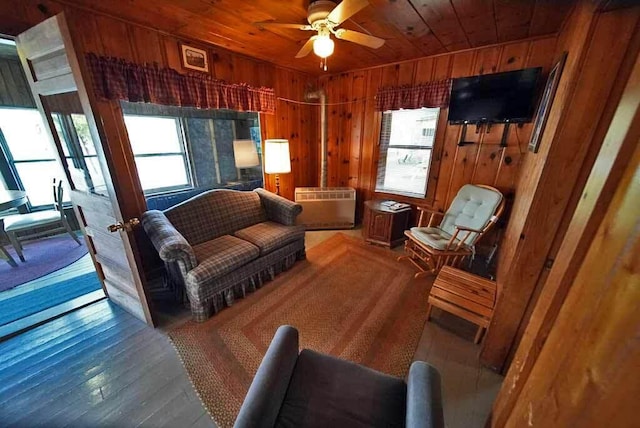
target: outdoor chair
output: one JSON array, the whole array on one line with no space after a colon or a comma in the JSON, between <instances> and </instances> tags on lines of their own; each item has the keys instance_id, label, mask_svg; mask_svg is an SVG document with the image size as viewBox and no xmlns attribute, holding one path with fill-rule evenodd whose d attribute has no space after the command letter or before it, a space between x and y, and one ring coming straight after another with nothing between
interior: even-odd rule
<instances>
[{"instance_id":1,"label":"outdoor chair","mask_svg":"<svg viewBox=\"0 0 640 428\"><path fill-rule=\"evenodd\" d=\"M444 265L448 265L456 267L467 257L475 253L475 244L498 220L504 209L504 197L500 191L490 186L466 184L460 189L446 213L419 207L420 214L417 226L405 232L406 239L405 244L405 255L398 258L398 260L408 260L420 270L415 276L417 278L423 275L436 275ZM440 224L436 226L435 219L440 216L442 217ZM426 214L430 214L426 223Z\"/></svg>"},{"instance_id":2,"label":"outdoor chair","mask_svg":"<svg viewBox=\"0 0 640 428\"><path fill-rule=\"evenodd\" d=\"M53 189L54 209L32 212L24 214L15 214L3 218L4 222L4 230L21 261L25 262L22 246L17 233L26 232L34 232L26 235L33 237L41 236L44 233L48 234L59 231L65 231L81 246L81 242L72 230L65 215L62 204L64 191L61 180L57 182L54 178L53 183ZM51 226L58 226L53 228L48 228Z\"/></svg>"}]
</instances>

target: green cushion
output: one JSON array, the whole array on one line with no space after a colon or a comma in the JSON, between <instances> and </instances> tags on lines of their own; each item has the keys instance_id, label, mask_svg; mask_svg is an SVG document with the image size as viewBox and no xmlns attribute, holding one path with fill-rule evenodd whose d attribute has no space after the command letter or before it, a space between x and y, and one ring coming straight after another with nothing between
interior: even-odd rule
<instances>
[{"instance_id":1,"label":"green cushion","mask_svg":"<svg viewBox=\"0 0 640 428\"><path fill-rule=\"evenodd\" d=\"M446 232L436 227L415 227L411 228L412 235L417 239L426 244L430 247L440 250L445 250L448 243L452 236ZM457 244L458 240L455 241Z\"/></svg>"},{"instance_id":2,"label":"green cushion","mask_svg":"<svg viewBox=\"0 0 640 428\"><path fill-rule=\"evenodd\" d=\"M463 226L478 230L483 229L489 222L501 202L503 197L501 193L493 190L467 184L460 189L448 210L445 214L440 225L440 229L450 235L454 234L456 225ZM471 237L464 242L471 244L476 241L477 234L473 233Z\"/></svg>"}]
</instances>

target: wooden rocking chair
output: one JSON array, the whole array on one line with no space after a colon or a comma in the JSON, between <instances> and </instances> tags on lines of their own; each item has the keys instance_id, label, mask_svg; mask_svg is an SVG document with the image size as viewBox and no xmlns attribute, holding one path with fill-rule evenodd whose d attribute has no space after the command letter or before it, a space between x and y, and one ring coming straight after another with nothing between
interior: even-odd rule
<instances>
[{"instance_id":1,"label":"wooden rocking chair","mask_svg":"<svg viewBox=\"0 0 640 428\"><path fill-rule=\"evenodd\" d=\"M417 278L423 275L436 275L444 265L457 267L468 256L475 253L474 245L497 221L504 209L504 198L500 191L492 187L484 185L473 185L467 184L462 187L452 202L447 212L443 213L425 208L417 207L420 212L418 225L404 232L408 239L405 242L405 255L398 258L398 260L408 260L420 270L415 276ZM434 225L434 221L437 216L442 216L442 220L438 226ZM428 221L425 226L426 214L430 214Z\"/></svg>"}]
</instances>

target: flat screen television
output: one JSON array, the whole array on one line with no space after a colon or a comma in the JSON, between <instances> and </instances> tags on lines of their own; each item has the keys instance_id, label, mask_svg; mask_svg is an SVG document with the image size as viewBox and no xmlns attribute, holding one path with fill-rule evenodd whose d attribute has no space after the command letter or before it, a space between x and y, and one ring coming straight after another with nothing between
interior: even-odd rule
<instances>
[{"instance_id":1,"label":"flat screen television","mask_svg":"<svg viewBox=\"0 0 640 428\"><path fill-rule=\"evenodd\" d=\"M453 80L448 119L450 123L513 122L518 123L531 121L534 113L537 83L542 68L530 68L515 71L460 78Z\"/></svg>"}]
</instances>

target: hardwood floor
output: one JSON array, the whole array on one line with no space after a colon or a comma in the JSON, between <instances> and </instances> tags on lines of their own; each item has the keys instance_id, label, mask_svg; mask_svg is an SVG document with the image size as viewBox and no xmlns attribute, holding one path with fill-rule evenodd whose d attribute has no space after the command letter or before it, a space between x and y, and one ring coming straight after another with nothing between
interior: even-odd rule
<instances>
[{"instance_id":1,"label":"hardwood floor","mask_svg":"<svg viewBox=\"0 0 640 428\"><path fill-rule=\"evenodd\" d=\"M89 254L86 254L75 262L58 270L8 290L0 292L0 308L2 308L3 322L0 322L0 340L7 338L78 308L104 298L106 294L100 289L83 295L81 290L72 288L80 284L73 279L95 272L95 268ZM52 294L51 290L64 291L64 294L58 294L55 302L47 300ZM66 300L59 297L68 296ZM34 309L39 311L33 313Z\"/></svg>"},{"instance_id":2,"label":"hardwood floor","mask_svg":"<svg viewBox=\"0 0 640 428\"><path fill-rule=\"evenodd\" d=\"M150 328L108 301L100 301L0 344L0 419L2 426L41 426L52 427L75 426L81 427L94 426L181 426L215 426L208 417L167 337L161 331Z\"/></svg>"},{"instance_id":3,"label":"hardwood floor","mask_svg":"<svg viewBox=\"0 0 640 428\"><path fill-rule=\"evenodd\" d=\"M177 309L163 318L161 328L153 330L108 301L100 301L0 344L0 426L85 427L89 426L210 427L215 426L204 409L163 329L188 319L187 310ZM482 427L502 381L502 377L480 366L478 360L479 346L472 344L476 326L434 309L432 322L426 324L415 357L437 366L442 376L446 427ZM308 232L308 248L331 236L334 232ZM360 230L343 232L359 237Z\"/></svg>"}]
</instances>

